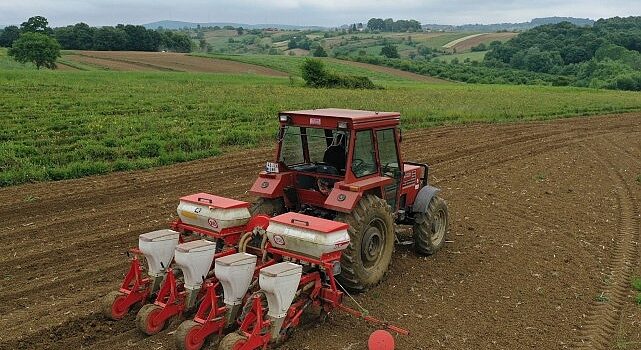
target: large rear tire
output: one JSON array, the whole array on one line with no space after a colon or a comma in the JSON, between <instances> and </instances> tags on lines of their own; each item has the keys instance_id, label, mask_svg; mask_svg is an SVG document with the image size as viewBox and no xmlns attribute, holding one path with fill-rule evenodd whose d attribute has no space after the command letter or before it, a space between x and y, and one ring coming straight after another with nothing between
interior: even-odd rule
<instances>
[{"instance_id":1,"label":"large rear tire","mask_svg":"<svg viewBox=\"0 0 641 350\"><path fill-rule=\"evenodd\" d=\"M248 339L244 336L234 332L228 334L222 339L218 349L221 350L238 350L244 345L247 340Z\"/></svg>"},{"instance_id":2,"label":"large rear tire","mask_svg":"<svg viewBox=\"0 0 641 350\"><path fill-rule=\"evenodd\" d=\"M343 252L341 259L341 272L337 277L342 285L347 289L353 292L363 292L377 285L383 278L389 267L394 249L394 221L391 207L382 199L373 195L366 195L359 202L350 214L339 214L335 220L350 224L348 231L350 238L350 244Z\"/></svg>"},{"instance_id":3,"label":"large rear tire","mask_svg":"<svg viewBox=\"0 0 641 350\"><path fill-rule=\"evenodd\" d=\"M419 255L431 255L437 252L445 243L445 237L448 227L449 221L449 217L447 205L445 201L437 196L434 196L431 200L425 213L417 213L413 228L413 232L415 243L415 249Z\"/></svg>"},{"instance_id":4,"label":"large rear tire","mask_svg":"<svg viewBox=\"0 0 641 350\"><path fill-rule=\"evenodd\" d=\"M252 217L256 215L261 214L267 215L271 217L284 213L285 209L284 200L281 198L272 199L260 197L255 203L253 203L249 210Z\"/></svg>"}]
</instances>

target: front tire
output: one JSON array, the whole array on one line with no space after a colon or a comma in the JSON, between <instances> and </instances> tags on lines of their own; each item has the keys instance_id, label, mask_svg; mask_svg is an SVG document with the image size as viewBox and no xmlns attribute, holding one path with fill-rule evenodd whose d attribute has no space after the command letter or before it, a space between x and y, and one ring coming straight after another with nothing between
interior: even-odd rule
<instances>
[{"instance_id":1,"label":"front tire","mask_svg":"<svg viewBox=\"0 0 641 350\"><path fill-rule=\"evenodd\" d=\"M366 195L359 202L350 214L339 214L335 220L350 224L348 231L350 238L350 244L343 252L341 259L341 272L337 277L342 285L347 289L354 292L363 292L377 285L383 278L389 267L394 247L395 234L393 214L389 205L382 199L373 195Z\"/></svg>"},{"instance_id":2,"label":"front tire","mask_svg":"<svg viewBox=\"0 0 641 350\"><path fill-rule=\"evenodd\" d=\"M415 223L413 227L413 232L415 243L415 249L418 254L423 255L431 255L437 252L445 243L445 237L449 222L449 217L447 205L445 201L437 196L434 196L431 200L425 213L416 213Z\"/></svg>"},{"instance_id":3,"label":"front tire","mask_svg":"<svg viewBox=\"0 0 641 350\"><path fill-rule=\"evenodd\" d=\"M283 198L278 198L274 199L264 198L260 197L249 209L251 217L261 214L267 215L271 217L284 213L286 211Z\"/></svg>"}]
</instances>

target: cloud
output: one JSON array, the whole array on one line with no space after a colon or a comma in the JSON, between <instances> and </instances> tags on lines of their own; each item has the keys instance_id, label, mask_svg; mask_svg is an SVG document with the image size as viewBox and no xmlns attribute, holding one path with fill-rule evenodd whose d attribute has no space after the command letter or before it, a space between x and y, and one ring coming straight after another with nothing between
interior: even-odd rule
<instances>
[{"instance_id":1,"label":"cloud","mask_svg":"<svg viewBox=\"0 0 641 350\"><path fill-rule=\"evenodd\" d=\"M540 1L522 0L490 0L482 1L462 0L458 1L428 0L266 0L259 1L237 0L20 0L0 0L0 24L19 24L31 16L40 15L47 17L52 25L58 26L76 23L81 21L94 25L111 25L119 23L144 23L165 19L206 22L277 23L289 24L324 25L330 26L356 22L366 22L370 17L393 18L413 18L425 23L457 24L474 23L519 22L536 17L567 16L596 18L618 16L641 15L641 2L633 1L613 0L605 2L600 0L544 0Z\"/></svg>"}]
</instances>

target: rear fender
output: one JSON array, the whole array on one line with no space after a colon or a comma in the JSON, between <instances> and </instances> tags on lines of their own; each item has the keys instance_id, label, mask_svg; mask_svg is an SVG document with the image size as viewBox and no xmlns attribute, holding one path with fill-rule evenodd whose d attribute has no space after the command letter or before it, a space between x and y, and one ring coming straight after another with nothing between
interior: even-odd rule
<instances>
[{"instance_id":1,"label":"rear fender","mask_svg":"<svg viewBox=\"0 0 641 350\"><path fill-rule=\"evenodd\" d=\"M435 187L427 185L420 189L418 193L414 203L412 207L412 212L417 213L425 213L427 210L430 202L434 196L438 194L441 190Z\"/></svg>"},{"instance_id":2,"label":"rear fender","mask_svg":"<svg viewBox=\"0 0 641 350\"><path fill-rule=\"evenodd\" d=\"M251 188L249 192L257 196L265 198L276 198L283 197L284 193L284 188L292 185L293 181L293 173L279 173L275 174L271 173L261 172Z\"/></svg>"},{"instance_id":3,"label":"rear fender","mask_svg":"<svg viewBox=\"0 0 641 350\"><path fill-rule=\"evenodd\" d=\"M324 204L326 208L345 213L350 213L362 197L364 193L360 192L355 192L341 189L337 187L334 187L328 196Z\"/></svg>"}]
</instances>

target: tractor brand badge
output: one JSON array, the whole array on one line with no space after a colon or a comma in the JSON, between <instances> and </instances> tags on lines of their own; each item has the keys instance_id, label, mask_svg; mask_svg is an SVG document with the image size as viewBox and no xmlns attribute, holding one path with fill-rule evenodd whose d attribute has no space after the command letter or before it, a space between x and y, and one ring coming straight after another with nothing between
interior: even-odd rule
<instances>
[{"instance_id":1,"label":"tractor brand badge","mask_svg":"<svg viewBox=\"0 0 641 350\"><path fill-rule=\"evenodd\" d=\"M349 245L350 241L344 241L342 242L338 242L334 244L334 247L337 248L341 248L346 246Z\"/></svg>"},{"instance_id":2,"label":"tractor brand badge","mask_svg":"<svg viewBox=\"0 0 641 350\"><path fill-rule=\"evenodd\" d=\"M310 118L310 125L321 125L321 119L319 118Z\"/></svg>"},{"instance_id":3,"label":"tractor brand badge","mask_svg":"<svg viewBox=\"0 0 641 350\"><path fill-rule=\"evenodd\" d=\"M273 237L274 243L284 246L285 245L285 241L283 237L279 235L274 235Z\"/></svg>"},{"instance_id":4,"label":"tractor brand badge","mask_svg":"<svg viewBox=\"0 0 641 350\"><path fill-rule=\"evenodd\" d=\"M269 183L266 181L265 181L261 183L261 188L265 188L269 187Z\"/></svg>"},{"instance_id":5,"label":"tractor brand badge","mask_svg":"<svg viewBox=\"0 0 641 350\"><path fill-rule=\"evenodd\" d=\"M337 200L343 202L341 201L345 201L346 197L347 198L345 194L339 194Z\"/></svg>"},{"instance_id":6,"label":"tractor brand badge","mask_svg":"<svg viewBox=\"0 0 641 350\"><path fill-rule=\"evenodd\" d=\"M213 228L218 228L218 224L216 220L212 218L209 218L208 221L209 226L211 226Z\"/></svg>"},{"instance_id":7,"label":"tractor brand badge","mask_svg":"<svg viewBox=\"0 0 641 350\"><path fill-rule=\"evenodd\" d=\"M198 207L196 208L195 208L194 212L196 213L200 213L202 208Z\"/></svg>"}]
</instances>

